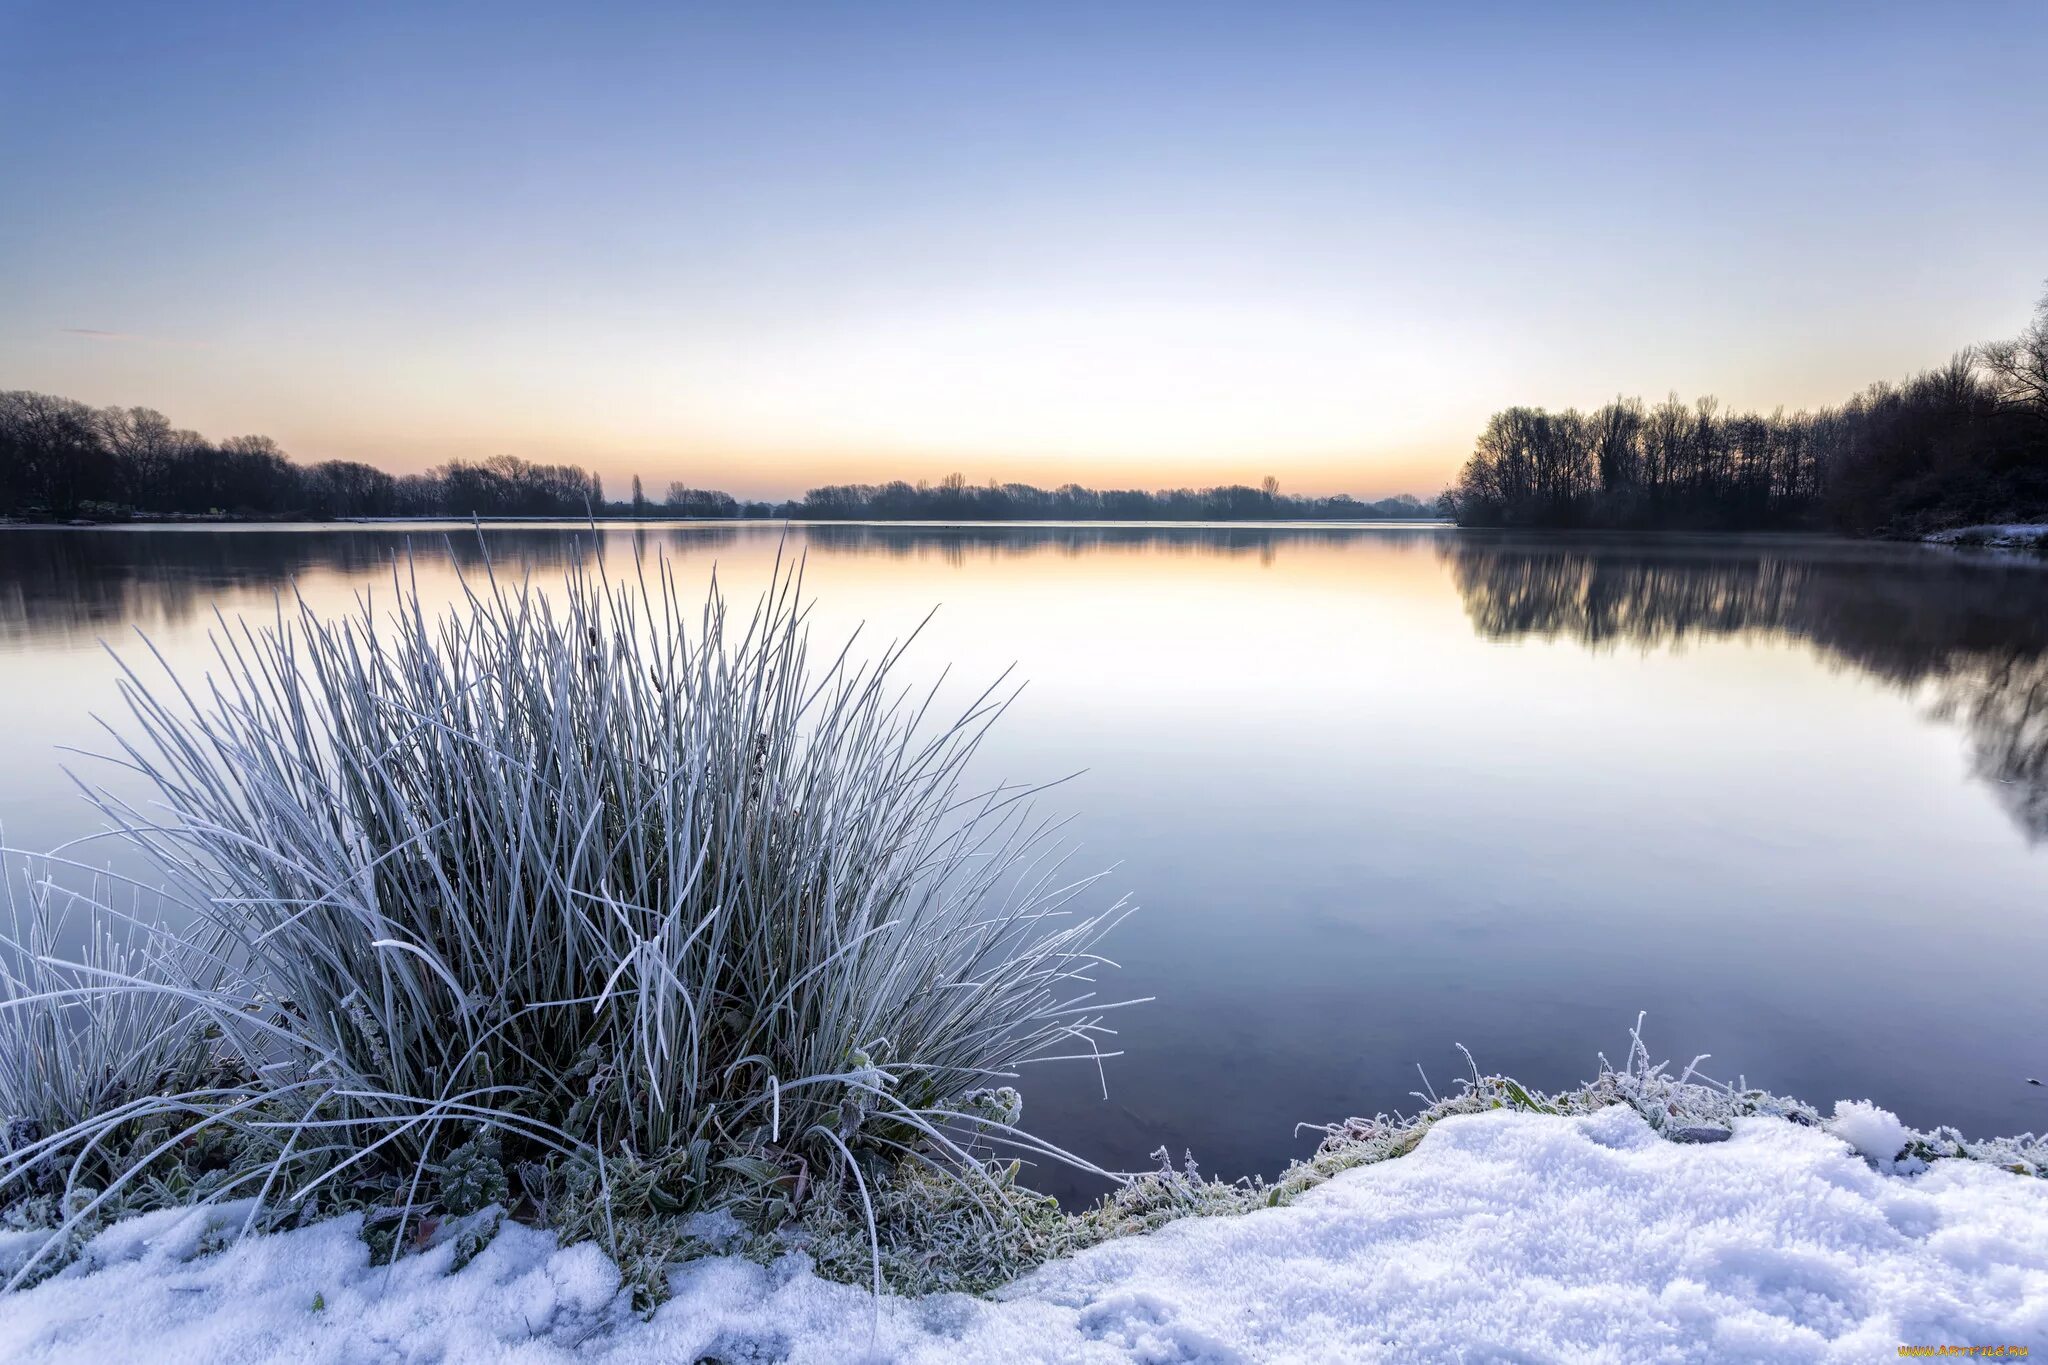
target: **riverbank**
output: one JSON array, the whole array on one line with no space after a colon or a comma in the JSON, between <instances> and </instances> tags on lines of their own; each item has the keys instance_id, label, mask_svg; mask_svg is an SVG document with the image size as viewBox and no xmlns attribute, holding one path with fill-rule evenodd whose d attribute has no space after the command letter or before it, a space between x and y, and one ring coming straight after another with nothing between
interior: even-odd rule
<instances>
[{"instance_id":1,"label":"riverbank","mask_svg":"<svg viewBox=\"0 0 2048 1365\"><path fill-rule=\"evenodd\" d=\"M947 519L916 517L837 518L796 515L748 516L630 515L602 514L551 516L356 516L313 519L284 519L219 515L167 515L99 518L28 518L0 516L0 529L146 529L155 528L274 529L335 529L429 527L582 527L592 525L613 529L674 525L709 526L870 526L941 530L952 528L1076 528L1293 529L1400 528L1455 529L1452 522L1438 517L1273 519L1269 518L1169 519Z\"/></svg>"},{"instance_id":2,"label":"riverbank","mask_svg":"<svg viewBox=\"0 0 2048 1365\"><path fill-rule=\"evenodd\" d=\"M670 1271L667 1301L651 1314L636 1313L630 1281L595 1242L563 1247L554 1234L484 1213L440 1226L418 1252L375 1266L357 1214L236 1242L247 1201L145 1214L101 1230L62 1273L0 1299L0 1357L51 1363L110 1359L640 1361L1064 1361L1233 1362L1401 1358L1865 1361L1915 1346L2048 1347L2048 1142L2032 1136L1970 1143L1948 1129L1918 1134L1870 1103L1840 1102L1825 1120L1807 1105L1652 1065L1637 1038L1627 1067L1561 1095L1536 1095L1507 1078L1475 1076L1410 1120L1354 1120L1331 1128L1319 1153L1271 1186L1226 1186L1167 1169L1120 1197L1129 1233L1041 1264L990 1294L881 1295L824 1274L830 1249L799 1237L764 1242L721 1214L695 1220L708 1253ZM0 1266L20 1263L38 1235L0 1233Z\"/></svg>"},{"instance_id":3,"label":"riverbank","mask_svg":"<svg viewBox=\"0 0 2048 1365\"><path fill-rule=\"evenodd\" d=\"M1706 1145L1665 1141L1628 1105L1582 1116L1499 1111L1443 1119L1407 1155L1343 1173L1291 1205L1222 1218L1190 1218L1047 1265L986 1300L958 1294L883 1299L816 1277L800 1250L764 1265L732 1255L703 1258L677 1271L671 1300L647 1319L633 1314L617 1268L591 1243L562 1249L550 1234L510 1224L458 1270L452 1237L387 1269L372 1266L355 1217L216 1249L239 1207L145 1215L102 1232L72 1272L0 1301L0 1354L17 1361L80 1362L113 1359L639 1361L1248 1361L1401 1358L1870 1360L1907 1346L2048 1346L2048 1182L1960 1159L1913 1171L1859 1151L1842 1135L1768 1115L1734 1120L1726 1140ZM1875 1112L1851 1132L1886 1129Z\"/></svg>"},{"instance_id":4,"label":"riverbank","mask_svg":"<svg viewBox=\"0 0 2048 1365\"><path fill-rule=\"evenodd\" d=\"M879 526L911 529L986 528L1177 528L1302 529L1387 528L1496 530L1488 527L1464 527L1443 518L1310 519L1117 520L1102 518L1055 520L949 520L905 517L835 518L792 516L746 517L670 515L640 517L612 514L561 516L352 516L317 519L280 519L219 514L159 514L122 517L61 519L0 516L0 529L137 529L160 528L273 529L442 528L480 526L513 527L578 527L595 525L611 529L676 525L705 526ZM2048 542L2048 523L2001 523L1958 527L1917 536L1843 536L1849 540L1917 539L1923 543L1961 548L2041 551ZM1705 536L1802 535L1805 531L1706 531L1672 528L1658 531L1597 531L1592 534ZM1561 532L1564 528L1519 528Z\"/></svg>"},{"instance_id":5,"label":"riverbank","mask_svg":"<svg viewBox=\"0 0 2048 1365\"><path fill-rule=\"evenodd\" d=\"M2048 556L2048 523L2008 523L1975 525L1931 533L1921 538L1928 543L1960 548L1980 548L2029 551Z\"/></svg>"}]
</instances>

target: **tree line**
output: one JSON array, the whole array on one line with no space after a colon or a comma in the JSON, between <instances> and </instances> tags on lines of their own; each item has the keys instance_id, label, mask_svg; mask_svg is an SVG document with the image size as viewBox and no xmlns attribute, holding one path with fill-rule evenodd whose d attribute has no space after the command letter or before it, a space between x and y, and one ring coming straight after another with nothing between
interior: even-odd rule
<instances>
[{"instance_id":1,"label":"tree line","mask_svg":"<svg viewBox=\"0 0 2048 1365\"><path fill-rule=\"evenodd\" d=\"M1258 488L1240 485L1162 490L1095 490L1071 483L1048 490L1019 482L971 485L956 473L935 484L895 481L882 484L832 485L809 490L791 514L806 520L1060 521L1173 521L1418 519L1437 516L1435 508L1408 494L1378 501L1363 501L1344 494L1326 497L1285 495L1270 475Z\"/></svg>"},{"instance_id":2,"label":"tree line","mask_svg":"<svg viewBox=\"0 0 2048 1365\"><path fill-rule=\"evenodd\" d=\"M2048 296L2027 329L2019 338L1975 347L1901 384L1877 383L1839 406L1791 415L1724 412L1711 396L1687 404L1674 395L1651 407L1636 399L1619 399L1591 413L1516 407L1492 415L1444 505L1462 526L1734 529L1825 528L1860 534L1909 534L1961 525L2048 520Z\"/></svg>"},{"instance_id":3,"label":"tree line","mask_svg":"<svg viewBox=\"0 0 2048 1365\"><path fill-rule=\"evenodd\" d=\"M1411 519L1436 515L1433 507L1409 495L1380 501L1283 495L1270 477L1258 488L1236 485L1201 489L1100 491L1069 484L1050 491L1019 483L969 484L957 473L937 483L822 486L791 502L743 501L728 493L672 482L658 505L634 476L629 499L607 502L599 476L576 465L535 463L509 455L449 462L424 473L398 476L361 462L340 460L298 465L268 436L243 436L217 442L178 427L152 408L90 407L74 400L27 391L0 392L0 515L36 518L226 517L275 520L407 516L489 517L672 516L721 518L782 516L805 520L1310 520Z\"/></svg>"},{"instance_id":4,"label":"tree line","mask_svg":"<svg viewBox=\"0 0 2048 1365\"><path fill-rule=\"evenodd\" d=\"M162 413L145 407L92 407L68 398L28 391L0 391L0 515L51 518L213 517L269 520L404 516L561 517L655 513L636 476L630 501L607 502L599 475L572 464L539 463L508 455L451 461L420 474L395 475L365 463L341 459L300 465L267 436L243 436L215 442L192 430L174 427ZM660 510L666 515L726 517L773 515L776 506L673 483Z\"/></svg>"},{"instance_id":5,"label":"tree line","mask_svg":"<svg viewBox=\"0 0 2048 1365\"><path fill-rule=\"evenodd\" d=\"M160 412L146 408L93 408L73 400L29 391L0 392L0 513L33 516L230 516L262 518L433 515L551 516L581 514L603 498L598 477L574 465L539 464L504 455L477 461L452 461L426 473L397 476L363 463L338 459L300 466L268 436L243 436L216 442L171 424Z\"/></svg>"}]
</instances>

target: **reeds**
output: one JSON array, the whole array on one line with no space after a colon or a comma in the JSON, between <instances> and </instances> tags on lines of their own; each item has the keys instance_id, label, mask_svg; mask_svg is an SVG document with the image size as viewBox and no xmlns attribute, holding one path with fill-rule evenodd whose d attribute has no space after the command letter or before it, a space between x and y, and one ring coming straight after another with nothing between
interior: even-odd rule
<instances>
[{"instance_id":1,"label":"reeds","mask_svg":"<svg viewBox=\"0 0 2048 1365\"><path fill-rule=\"evenodd\" d=\"M115 729L119 757L151 790L138 804L95 791L119 838L146 856L169 907L139 948L61 963L43 931L26 935L0 991L0 1099L41 1129L0 1158L0 1203L59 1182L68 1228L135 1190L203 1136L230 1154L205 1194L255 1195L271 1211L326 1194L409 1221L434 1209L437 1173L452 1159L544 1183L550 1170L625 1161L647 1176L657 1207L681 1213L741 1197L784 1216L820 1195L854 1198L903 1161L994 1192L974 1141L1086 1164L1031 1137L989 1093L1031 1061L1102 1055L1095 945L1125 909L1075 910L1094 877L1072 878L1020 789L964 796L964 768L1009 698L992 689L951 719L933 723L934 696L898 690L899 645L862 664L850 647L813 666L799 572L781 568L751 617L730 619L718 588L688 610L665 564L614 583L599 563L547 591L485 571L447 613L431 613L402 565L390 601L330 622L296 599L265 627L221 624L203 684L121 665L130 724ZM73 1051L54 1075L26 1060L61 1033ZM125 1079L104 1094L78 1078L104 1073Z\"/></svg>"}]
</instances>

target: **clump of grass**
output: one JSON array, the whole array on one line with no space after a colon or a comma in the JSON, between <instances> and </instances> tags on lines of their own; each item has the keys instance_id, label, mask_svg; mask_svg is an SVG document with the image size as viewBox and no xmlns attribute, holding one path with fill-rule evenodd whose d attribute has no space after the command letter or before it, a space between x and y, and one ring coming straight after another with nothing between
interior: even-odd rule
<instances>
[{"instance_id":1,"label":"clump of grass","mask_svg":"<svg viewBox=\"0 0 2048 1365\"><path fill-rule=\"evenodd\" d=\"M730 618L716 584L701 609L687 609L665 565L612 583L599 565L549 592L485 572L450 612L433 614L401 573L390 604L329 622L300 599L263 627L221 625L205 684L121 668L132 725L117 732L121 760L152 789L146 807L96 793L119 838L143 855L171 903L140 953L60 965L39 939L21 952L43 974L0 982L0 1102L46 1115L37 1140L0 1157L0 1204L19 1198L56 1161L64 1234L137 1200L202 1141L223 1144L228 1175L202 1193L256 1195L246 1227L324 1206L362 1208L398 1249L430 1221L500 1201L539 1216L576 1186L618 1251L621 1221L734 1207L764 1230L824 1205L859 1212L880 1284L875 1194L918 1170L998 1219L1014 1193L970 1140L1088 1167L981 1103L987 1088L1035 1061L1103 1056L1096 945L1125 909L1076 910L1095 879L1066 877L1049 825L1033 822L1022 790L966 795L962 771L1008 699L992 689L947 723L929 724L934 698L898 690L899 646L862 665L849 647L813 666L799 573L781 569L751 618ZM85 1052L41 1099L27 1050L60 1032ZM84 1025L53 1022L58 996Z\"/></svg>"},{"instance_id":2,"label":"clump of grass","mask_svg":"<svg viewBox=\"0 0 2048 1365\"><path fill-rule=\"evenodd\" d=\"M175 997L155 991L108 992L107 979L145 974L190 980L204 975L204 963L182 943L165 939L148 925L105 909L110 888L103 877L90 893L73 894L47 880L48 865L28 864L0 876L0 895L6 901L6 922L0 925L0 1118L5 1120L0 1152L24 1151L52 1135L162 1092L188 1088L198 1080L205 1056L201 1021ZM43 1176L51 1174L52 1162L35 1162ZM183 960L157 961L166 950Z\"/></svg>"}]
</instances>

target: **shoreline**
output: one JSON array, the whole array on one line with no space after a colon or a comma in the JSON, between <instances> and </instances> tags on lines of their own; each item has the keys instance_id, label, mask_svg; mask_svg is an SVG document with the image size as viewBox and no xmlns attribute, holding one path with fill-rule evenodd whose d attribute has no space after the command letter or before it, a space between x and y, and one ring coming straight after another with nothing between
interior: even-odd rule
<instances>
[{"instance_id":1,"label":"shoreline","mask_svg":"<svg viewBox=\"0 0 2048 1365\"><path fill-rule=\"evenodd\" d=\"M205 530L240 531L544 529L597 527L606 530L723 527L857 527L911 530L1091 529L1208 530L1418 530L1471 532L1484 535L1583 536L1636 540L1695 539L1723 540L1816 538L1845 542L1920 544L1951 549L1983 549L2048 555L2048 522L1975 524L1919 534L1858 534L1814 528L1756 528L1752 529L1462 526L1445 518L1287 519L1005 519L719 517L523 516L344 517L313 520L194 515L106 519L29 519L0 516L0 530L88 531Z\"/></svg>"},{"instance_id":2,"label":"shoreline","mask_svg":"<svg viewBox=\"0 0 2048 1365\"><path fill-rule=\"evenodd\" d=\"M1957 549L1986 549L2027 552L2048 556L2048 523L1988 523L1956 528L1926 534L1919 538L1925 543Z\"/></svg>"},{"instance_id":3,"label":"shoreline","mask_svg":"<svg viewBox=\"0 0 2048 1365\"><path fill-rule=\"evenodd\" d=\"M1132 1217L1106 1237L1042 1258L984 1294L929 1288L871 1295L864 1274L816 1237L752 1238L726 1214L694 1216L704 1253L668 1268L666 1303L636 1311L629 1276L596 1242L572 1244L491 1210L451 1223L388 1267L373 1265L357 1213L235 1241L247 1200L139 1214L96 1232L69 1269L0 1299L0 1355L78 1361L160 1351L332 1359L368 1337L399 1358L570 1360L595 1349L614 1361L1019 1360L1242 1362L1272 1358L1371 1358L1387 1350L1626 1359L1860 1359L1921 1343L2048 1345L2048 1145L2031 1137L1980 1144L1912 1131L1869 1103L1840 1102L1829 1120L1799 1102L1666 1073L1636 1040L1628 1069L1552 1097L1479 1075L1407 1123L1357 1120L1331 1127L1301 1186L1224 1186L1167 1169L1140 1179ZM15 1259L31 1233L0 1233L0 1264Z\"/></svg>"},{"instance_id":4,"label":"shoreline","mask_svg":"<svg viewBox=\"0 0 2048 1365\"><path fill-rule=\"evenodd\" d=\"M434 517L359 517L310 520L245 519L221 517L156 518L117 520L32 520L0 517L0 529L83 530L182 529L286 529L419 528L524 527L584 527L593 524L609 529L674 526L856 526L916 528L1097 527L1296 529L1333 528L1414 529L1460 529L1446 519L1260 519L1222 520L1174 519L964 520L896 518L861 519L758 517L546 517L530 516Z\"/></svg>"}]
</instances>

